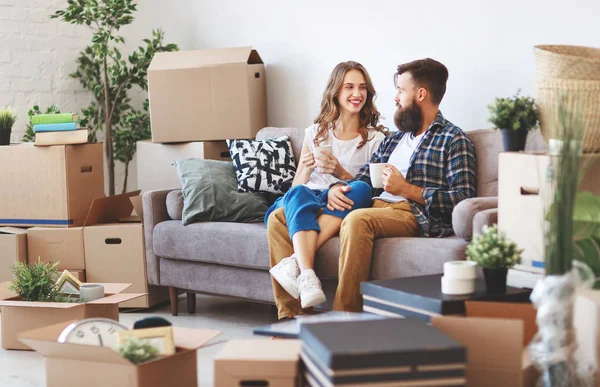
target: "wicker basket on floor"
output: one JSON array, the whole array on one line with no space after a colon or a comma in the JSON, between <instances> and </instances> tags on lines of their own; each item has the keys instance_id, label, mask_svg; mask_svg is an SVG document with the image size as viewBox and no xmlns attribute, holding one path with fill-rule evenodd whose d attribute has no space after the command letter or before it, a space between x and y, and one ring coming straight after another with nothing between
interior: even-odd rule
<instances>
[{"instance_id":1,"label":"wicker basket on floor","mask_svg":"<svg viewBox=\"0 0 600 387\"><path fill-rule=\"evenodd\" d=\"M540 117L540 128L545 140L554 137L552 131L558 127L558 107L561 101L565 104L566 110L572 112L582 112L585 122L585 133L583 141L584 153L595 153L600 152L600 81L557 79L537 79L535 84L536 94L536 102Z\"/></svg>"},{"instance_id":2,"label":"wicker basket on floor","mask_svg":"<svg viewBox=\"0 0 600 387\"><path fill-rule=\"evenodd\" d=\"M536 59L536 70L538 79L558 79L589 80L600 80L600 48L585 47L581 46L557 45L541 45L533 47Z\"/></svg>"}]
</instances>

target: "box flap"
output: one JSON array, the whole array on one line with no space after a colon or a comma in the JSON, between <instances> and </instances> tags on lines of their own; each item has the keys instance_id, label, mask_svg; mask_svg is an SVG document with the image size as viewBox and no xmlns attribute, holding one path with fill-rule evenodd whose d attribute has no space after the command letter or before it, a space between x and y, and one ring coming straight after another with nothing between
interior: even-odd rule
<instances>
[{"instance_id":1,"label":"box flap","mask_svg":"<svg viewBox=\"0 0 600 387\"><path fill-rule=\"evenodd\" d=\"M528 303L514 303L466 301L466 317L482 317L508 319L518 319L524 321L524 326L523 345L526 346L530 343L533 337L538 331L536 320L537 311L533 305Z\"/></svg>"},{"instance_id":2,"label":"box flap","mask_svg":"<svg viewBox=\"0 0 600 387\"><path fill-rule=\"evenodd\" d=\"M112 295L96 300L88 302L87 304L100 305L109 305L118 304L147 295L147 293L122 293L120 294L116 294Z\"/></svg>"},{"instance_id":3,"label":"box flap","mask_svg":"<svg viewBox=\"0 0 600 387\"><path fill-rule=\"evenodd\" d=\"M132 284L130 283L101 283L104 287L105 291L105 295L112 295L121 293L125 290L132 286Z\"/></svg>"},{"instance_id":4,"label":"box flap","mask_svg":"<svg viewBox=\"0 0 600 387\"><path fill-rule=\"evenodd\" d=\"M135 212L135 213L139 219L139 221L143 222L143 205L142 196L133 196L135 197L130 197L130 200L133 205Z\"/></svg>"},{"instance_id":5,"label":"box flap","mask_svg":"<svg viewBox=\"0 0 600 387\"><path fill-rule=\"evenodd\" d=\"M3 234L22 235L27 234L27 230L14 227L0 227L0 235Z\"/></svg>"},{"instance_id":6,"label":"box flap","mask_svg":"<svg viewBox=\"0 0 600 387\"><path fill-rule=\"evenodd\" d=\"M156 53L148 69L148 72L164 70L187 69L191 68L217 66L228 64L263 64L262 60L257 52L249 47L226 48L199 50L193 50Z\"/></svg>"},{"instance_id":7,"label":"box flap","mask_svg":"<svg viewBox=\"0 0 600 387\"><path fill-rule=\"evenodd\" d=\"M84 303L57 302L38 302L15 300L2 300L0 303L0 307L16 307L39 308L64 309L69 309L77 307L81 307L85 305Z\"/></svg>"},{"instance_id":8,"label":"box flap","mask_svg":"<svg viewBox=\"0 0 600 387\"><path fill-rule=\"evenodd\" d=\"M10 285L10 281L5 281L7 282L0 282L0 301L3 300L7 300L13 298L18 297L18 293L12 291L8 289L9 285Z\"/></svg>"},{"instance_id":9,"label":"box flap","mask_svg":"<svg viewBox=\"0 0 600 387\"><path fill-rule=\"evenodd\" d=\"M434 327L467 347L468 366L480 369L520 371L522 367L523 341L523 322L518 320L487 318L436 316L430 321Z\"/></svg>"},{"instance_id":10,"label":"box flap","mask_svg":"<svg viewBox=\"0 0 600 387\"><path fill-rule=\"evenodd\" d=\"M62 344L57 342L58 337L64 328L74 321L66 323L62 323L26 332L19 334L19 340L41 354L46 357L68 359L86 361L92 361L130 365L132 364L111 348L82 345L68 344Z\"/></svg>"},{"instance_id":11,"label":"box flap","mask_svg":"<svg viewBox=\"0 0 600 387\"><path fill-rule=\"evenodd\" d=\"M221 332L217 330L205 329L192 329L188 328L174 327L173 329L175 346L180 348L191 349L197 349L203 346L213 339L221 334Z\"/></svg>"},{"instance_id":12,"label":"box flap","mask_svg":"<svg viewBox=\"0 0 600 387\"><path fill-rule=\"evenodd\" d=\"M84 226L90 226L98 224L118 223L119 219L127 217L132 214L133 205L129 199L130 197L139 196L140 192L139 190L124 194L101 198L94 199L88 213Z\"/></svg>"}]
</instances>

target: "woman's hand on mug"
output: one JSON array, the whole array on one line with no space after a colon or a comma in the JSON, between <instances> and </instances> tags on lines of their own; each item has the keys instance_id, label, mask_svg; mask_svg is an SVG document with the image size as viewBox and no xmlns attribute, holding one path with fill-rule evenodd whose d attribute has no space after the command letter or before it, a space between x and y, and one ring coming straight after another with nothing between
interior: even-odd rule
<instances>
[{"instance_id":1,"label":"woman's hand on mug","mask_svg":"<svg viewBox=\"0 0 600 387\"><path fill-rule=\"evenodd\" d=\"M302 155L300 160L303 165L304 165L308 172L312 173L312 171L316 168L316 164L315 159L313 153L309 151L310 152L306 152L303 156Z\"/></svg>"},{"instance_id":2,"label":"woman's hand on mug","mask_svg":"<svg viewBox=\"0 0 600 387\"><path fill-rule=\"evenodd\" d=\"M321 156L317 160L317 170L321 173L330 174L336 177L341 179L345 177L348 173L341 165L336 157L331 153L326 150L321 151Z\"/></svg>"}]
</instances>

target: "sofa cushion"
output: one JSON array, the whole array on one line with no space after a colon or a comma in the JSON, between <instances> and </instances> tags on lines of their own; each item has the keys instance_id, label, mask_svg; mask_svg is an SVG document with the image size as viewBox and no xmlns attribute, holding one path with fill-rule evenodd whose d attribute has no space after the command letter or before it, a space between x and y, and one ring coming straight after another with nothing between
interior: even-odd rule
<instances>
[{"instance_id":1,"label":"sofa cushion","mask_svg":"<svg viewBox=\"0 0 600 387\"><path fill-rule=\"evenodd\" d=\"M175 161L178 173L182 183L183 205L182 221L185 226L194 222L203 221L252 222L261 221L268 208L267 201L258 193L240 193L237 189L237 182L231 162L193 158L188 158Z\"/></svg>"},{"instance_id":2,"label":"sofa cushion","mask_svg":"<svg viewBox=\"0 0 600 387\"><path fill-rule=\"evenodd\" d=\"M154 230L154 252L158 256L175 260L194 261L263 270L269 270L269 255L266 226L261 223L242 224L236 223L212 222L197 223L186 226L177 221L166 221L158 224ZM379 279L441 273L444 261L464 259L465 242L456 237L434 239L416 238L384 238L375 240L374 253L370 278ZM317 253L315 261L315 270L321 279L337 279L340 247L339 238L335 237L325 243Z\"/></svg>"},{"instance_id":3,"label":"sofa cushion","mask_svg":"<svg viewBox=\"0 0 600 387\"><path fill-rule=\"evenodd\" d=\"M239 192L262 192L278 194L283 194L288 191L292 184L296 170L296 162L288 135L272 139L258 140L226 140L228 145L237 178Z\"/></svg>"}]
</instances>

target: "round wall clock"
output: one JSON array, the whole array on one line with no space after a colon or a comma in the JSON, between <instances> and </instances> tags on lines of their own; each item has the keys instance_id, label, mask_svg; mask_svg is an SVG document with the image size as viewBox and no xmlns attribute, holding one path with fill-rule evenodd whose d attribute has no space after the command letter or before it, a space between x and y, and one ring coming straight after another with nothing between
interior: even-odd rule
<instances>
[{"instance_id":1,"label":"round wall clock","mask_svg":"<svg viewBox=\"0 0 600 387\"><path fill-rule=\"evenodd\" d=\"M98 346L105 347L116 348L117 344L117 332L130 330L118 322L114 320L103 318L92 318L72 323L63 330L59 336L58 342L61 343Z\"/></svg>"}]
</instances>

